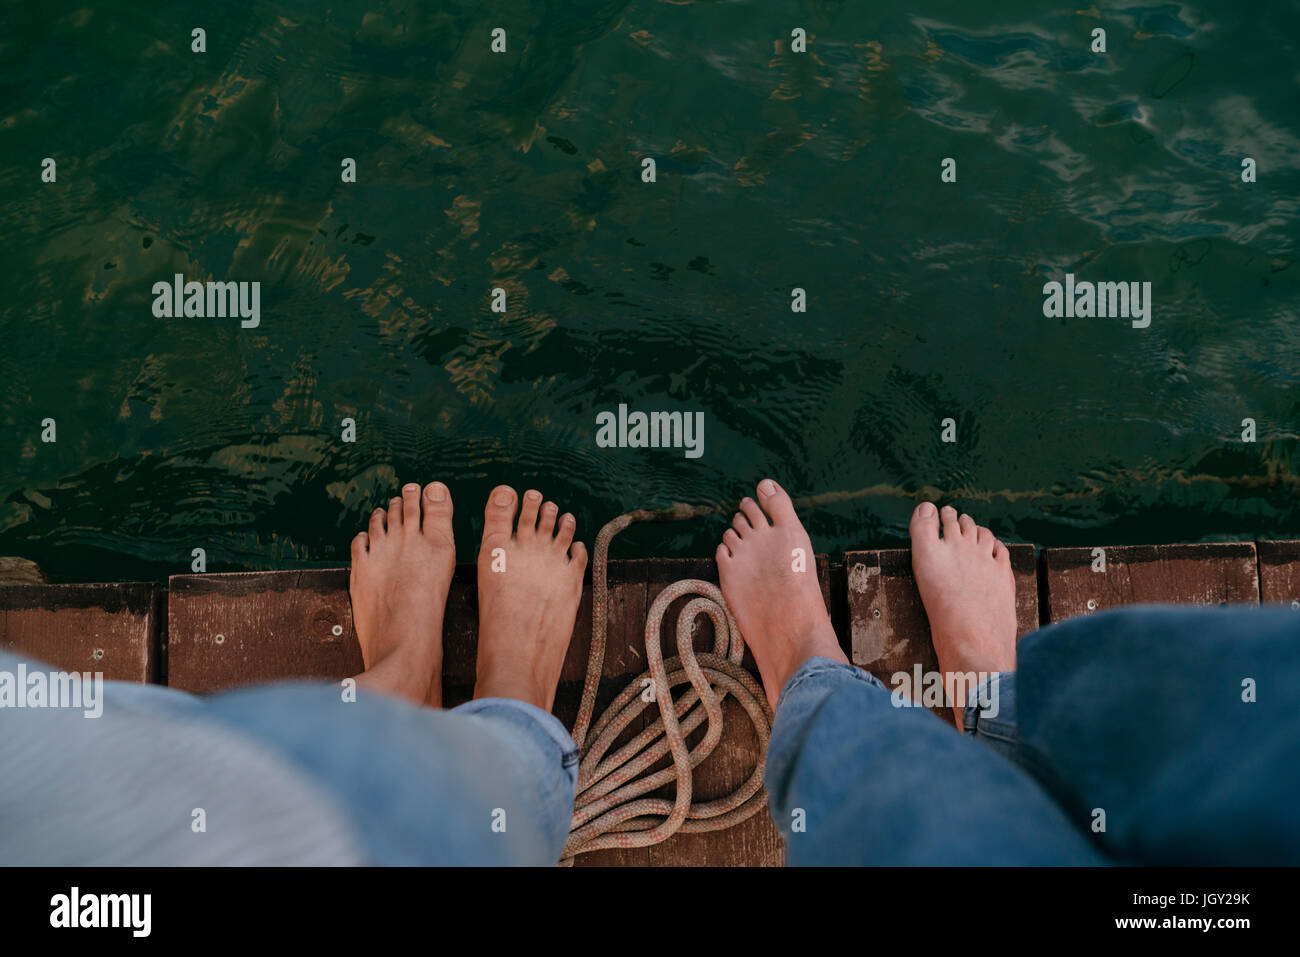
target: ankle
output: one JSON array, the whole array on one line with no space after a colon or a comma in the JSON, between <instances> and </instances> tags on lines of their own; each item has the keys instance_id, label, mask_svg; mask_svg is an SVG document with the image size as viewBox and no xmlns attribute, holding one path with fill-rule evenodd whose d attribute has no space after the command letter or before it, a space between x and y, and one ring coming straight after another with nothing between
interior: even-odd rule
<instances>
[{"instance_id":1,"label":"ankle","mask_svg":"<svg viewBox=\"0 0 1300 957\"><path fill-rule=\"evenodd\" d=\"M487 698L500 698L521 701L549 711L551 704L546 694L539 686L537 682L524 677L516 677L505 675L486 675L477 679L473 695L474 699Z\"/></svg>"},{"instance_id":2,"label":"ankle","mask_svg":"<svg viewBox=\"0 0 1300 957\"><path fill-rule=\"evenodd\" d=\"M425 665L415 665L406 657L393 652L381 657L357 676L357 682L360 687L422 703L427 699L431 683L429 668ZM440 676L440 661L433 673Z\"/></svg>"},{"instance_id":3,"label":"ankle","mask_svg":"<svg viewBox=\"0 0 1300 957\"><path fill-rule=\"evenodd\" d=\"M815 657L821 657L845 664L850 663L839 644L833 628L828 620L798 635L790 641L788 649L773 676L776 687L769 689L769 695L774 703L784 686L807 661Z\"/></svg>"}]
</instances>

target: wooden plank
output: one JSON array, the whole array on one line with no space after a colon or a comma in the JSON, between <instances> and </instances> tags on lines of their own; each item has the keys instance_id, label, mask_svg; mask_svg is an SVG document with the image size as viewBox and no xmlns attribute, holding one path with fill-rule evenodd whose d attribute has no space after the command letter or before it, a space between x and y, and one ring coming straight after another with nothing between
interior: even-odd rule
<instances>
[{"instance_id":1,"label":"wooden plank","mask_svg":"<svg viewBox=\"0 0 1300 957\"><path fill-rule=\"evenodd\" d=\"M0 587L0 648L42 660L63 671L101 672L106 680L149 682L156 679L159 659L160 591L153 583L123 583L119 584L12 585Z\"/></svg>"},{"instance_id":2,"label":"wooden plank","mask_svg":"<svg viewBox=\"0 0 1300 957\"><path fill-rule=\"evenodd\" d=\"M1235 603L1258 604L1260 595L1255 543L1246 542L1044 549L1042 554L1049 621L1053 622L1110 608L1139 603L1182 603L1204 605Z\"/></svg>"},{"instance_id":3,"label":"wooden plank","mask_svg":"<svg viewBox=\"0 0 1300 957\"><path fill-rule=\"evenodd\" d=\"M204 693L247 684L291 678L341 679L359 673L363 666L352 623L346 569L312 570L172 576L169 582L168 634L167 652L169 685L191 692Z\"/></svg>"},{"instance_id":4,"label":"wooden plank","mask_svg":"<svg viewBox=\"0 0 1300 957\"><path fill-rule=\"evenodd\" d=\"M928 621L912 573L910 548L847 552L844 557L847 585L848 612L851 649L850 660L890 686L892 676L898 672L911 672L918 663L925 673L938 670L938 661L932 643ZM1037 629L1039 622L1035 546L1027 544L1008 545L1016 588L1017 638ZM951 711L932 709L947 721L951 721Z\"/></svg>"},{"instance_id":5,"label":"wooden plank","mask_svg":"<svg viewBox=\"0 0 1300 957\"><path fill-rule=\"evenodd\" d=\"M1260 598L1264 602L1289 604L1292 608L1300 610L1300 540L1284 541L1264 541L1256 543L1260 578Z\"/></svg>"}]
</instances>

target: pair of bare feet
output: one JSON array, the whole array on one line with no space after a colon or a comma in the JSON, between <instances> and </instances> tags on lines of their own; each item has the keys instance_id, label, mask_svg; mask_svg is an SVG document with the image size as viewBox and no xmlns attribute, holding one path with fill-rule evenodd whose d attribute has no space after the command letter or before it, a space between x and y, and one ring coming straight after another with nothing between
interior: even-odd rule
<instances>
[{"instance_id":1,"label":"pair of bare feet","mask_svg":"<svg viewBox=\"0 0 1300 957\"><path fill-rule=\"evenodd\" d=\"M499 485L489 496L477 566L480 615L475 697L509 697L550 710L579 605L587 554L582 542L574 542L575 519L531 489L520 500L512 488ZM442 620L455 562L451 494L441 482L423 488L411 483L387 507L372 513L369 530L353 539L350 589L355 625L366 671L357 678L359 685L433 707L441 707ZM846 662L823 602L810 541L786 492L770 478L759 483L755 498L744 498L716 553L722 592L758 665L763 685L774 709L783 686L805 661L816 655ZM1012 670L1015 665L1014 583L1007 549L989 531L953 509L922 502L911 518L913 566L944 675Z\"/></svg>"},{"instance_id":2,"label":"pair of bare feet","mask_svg":"<svg viewBox=\"0 0 1300 957\"><path fill-rule=\"evenodd\" d=\"M475 697L508 697L550 710L579 605L587 556L583 543L573 541L576 520L531 489L520 500L513 489L499 485L488 498L478 564L479 634ZM368 529L352 541L350 589L354 621L365 667L357 685L436 708L442 704L442 625L455 562L451 495L444 483L434 482L423 488L409 483L388 507L373 512Z\"/></svg>"}]
</instances>

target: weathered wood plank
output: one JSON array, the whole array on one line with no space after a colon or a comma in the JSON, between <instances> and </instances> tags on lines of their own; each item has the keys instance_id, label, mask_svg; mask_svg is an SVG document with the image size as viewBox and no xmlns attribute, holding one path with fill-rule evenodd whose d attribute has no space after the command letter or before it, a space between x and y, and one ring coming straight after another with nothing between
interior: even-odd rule
<instances>
[{"instance_id":1,"label":"weathered wood plank","mask_svg":"<svg viewBox=\"0 0 1300 957\"><path fill-rule=\"evenodd\" d=\"M1293 608L1300 609L1300 540L1284 541L1263 541L1256 543L1260 577L1260 597L1263 602L1290 604Z\"/></svg>"},{"instance_id":2,"label":"weathered wood plank","mask_svg":"<svg viewBox=\"0 0 1300 957\"><path fill-rule=\"evenodd\" d=\"M169 582L168 635L167 651L169 685L199 694L247 684L290 678L341 679L362 671L361 653L353 629L345 569L312 570L172 576Z\"/></svg>"},{"instance_id":3,"label":"weathered wood plank","mask_svg":"<svg viewBox=\"0 0 1300 957\"><path fill-rule=\"evenodd\" d=\"M939 670L928 622L912 572L910 548L885 550L847 552L844 557L846 574L851 651L850 660L888 685L896 672L911 672L918 663L925 673ZM1008 545L1016 587L1017 638L1037 629L1039 622L1037 579L1033 544ZM951 714L939 711L946 720L951 720Z\"/></svg>"},{"instance_id":4,"label":"weathered wood plank","mask_svg":"<svg viewBox=\"0 0 1300 957\"><path fill-rule=\"evenodd\" d=\"M1048 548L1042 554L1049 621L1053 622L1118 606L1141 603L1181 603L1205 605L1232 603L1258 604L1260 595L1255 544L1248 543L1211 543L1144 546L1114 546L1103 548Z\"/></svg>"},{"instance_id":5,"label":"weathered wood plank","mask_svg":"<svg viewBox=\"0 0 1300 957\"><path fill-rule=\"evenodd\" d=\"M39 659L65 671L101 672L106 680L149 682L156 679L159 663L160 591L153 583L124 583L118 584L13 585L0 587L0 648Z\"/></svg>"}]
</instances>

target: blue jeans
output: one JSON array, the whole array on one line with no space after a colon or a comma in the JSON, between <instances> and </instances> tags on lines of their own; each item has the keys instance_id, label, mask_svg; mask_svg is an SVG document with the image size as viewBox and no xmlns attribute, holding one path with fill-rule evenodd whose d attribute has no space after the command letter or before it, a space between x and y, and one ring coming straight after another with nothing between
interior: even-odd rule
<instances>
[{"instance_id":1,"label":"blue jeans","mask_svg":"<svg viewBox=\"0 0 1300 957\"><path fill-rule=\"evenodd\" d=\"M954 864L1267 863L1300 861L1300 835L1292 811L1300 759L1300 615L1288 610L1133 608L1072 620L1028 636L1020 643L1017 673L1001 673L971 695L963 735L921 708L898 707L890 690L858 668L815 657L804 664L782 690L765 768L773 818L786 839L791 864ZM161 687L107 683L100 719L52 709L0 712L0 863L224 863L555 864L569 832L578 758L572 739L554 717L522 702L486 698L443 712L363 693L346 702L337 684L291 683L242 689L200 698ZM202 805L207 829L200 838L191 832ZM19 660L0 654L0 674Z\"/></svg>"},{"instance_id":2,"label":"blue jeans","mask_svg":"<svg viewBox=\"0 0 1300 957\"><path fill-rule=\"evenodd\" d=\"M963 736L921 708L897 708L889 690L863 671L825 659L811 659L790 679L781 693L765 771L773 816L786 839L790 864L1260 864L1300 862L1300 834L1293 809L1300 776L1300 616L1288 609L1134 607L1071 620L1030 634L1019 643L1017 672L992 676L965 708Z\"/></svg>"}]
</instances>

